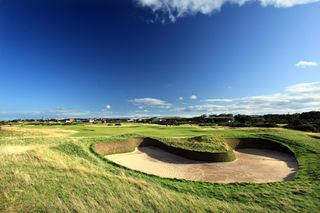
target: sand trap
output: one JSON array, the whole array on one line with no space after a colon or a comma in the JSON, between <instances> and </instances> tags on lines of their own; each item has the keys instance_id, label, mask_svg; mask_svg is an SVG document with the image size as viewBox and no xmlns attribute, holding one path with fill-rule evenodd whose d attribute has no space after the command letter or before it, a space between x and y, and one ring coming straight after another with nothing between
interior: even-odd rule
<instances>
[{"instance_id":1,"label":"sand trap","mask_svg":"<svg viewBox=\"0 0 320 213\"><path fill-rule=\"evenodd\" d=\"M128 168L163 177L172 178L184 179L200 181L226 183L239 182L254 182L259 183L280 181L284 181L292 179L298 167L295 158L286 153L263 149L239 149L235 151L238 160L232 162L214 163L208 163L187 159L152 146L147 147L139 147L134 152L119 154L107 155L106 158Z\"/></svg>"}]
</instances>

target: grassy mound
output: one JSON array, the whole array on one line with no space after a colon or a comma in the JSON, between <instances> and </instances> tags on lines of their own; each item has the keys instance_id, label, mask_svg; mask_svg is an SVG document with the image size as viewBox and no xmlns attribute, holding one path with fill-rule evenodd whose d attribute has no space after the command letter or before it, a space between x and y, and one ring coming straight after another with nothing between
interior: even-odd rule
<instances>
[{"instance_id":1,"label":"grassy mound","mask_svg":"<svg viewBox=\"0 0 320 213\"><path fill-rule=\"evenodd\" d=\"M135 148L142 146L153 146L157 147L166 151L189 159L208 162L229 162L237 159L233 151L220 137L214 136L201 136L190 138L156 138L158 139L147 137L138 137L135 135L122 135L115 138L112 137L108 139L115 141L110 142L106 141L106 142L99 143L91 146L93 151L102 156L113 154L129 152L134 151ZM120 142L115 140L118 139L122 137L126 138L126 140Z\"/></svg>"},{"instance_id":2,"label":"grassy mound","mask_svg":"<svg viewBox=\"0 0 320 213\"><path fill-rule=\"evenodd\" d=\"M230 148L225 142L224 138L218 135L200 135L202 136L198 136L189 138L159 138L159 140L171 146L180 148L188 150L203 152L208 152L217 153L226 152L230 150Z\"/></svg>"}]
</instances>

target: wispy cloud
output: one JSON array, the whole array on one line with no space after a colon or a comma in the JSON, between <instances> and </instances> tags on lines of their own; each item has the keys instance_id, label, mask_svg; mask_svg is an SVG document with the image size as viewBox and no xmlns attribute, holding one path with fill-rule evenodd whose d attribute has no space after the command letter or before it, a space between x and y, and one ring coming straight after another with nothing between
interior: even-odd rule
<instances>
[{"instance_id":1,"label":"wispy cloud","mask_svg":"<svg viewBox=\"0 0 320 213\"><path fill-rule=\"evenodd\" d=\"M32 118L36 119L47 118L80 118L101 117L110 117L114 114L111 110L111 106L110 105L106 105L105 107L99 110L77 110L69 108L59 108L47 110L31 111L1 111L0 109L0 119L23 119Z\"/></svg>"},{"instance_id":2,"label":"wispy cloud","mask_svg":"<svg viewBox=\"0 0 320 213\"><path fill-rule=\"evenodd\" d=\"M309 83L301 83L290 86L286 88L286 91L292 93L298 93L296 94L303 93L320 93L320 82L311 82Z\"/></svg>"},{"instance_id":3,"label":"wispy cloud","mask_svg":"<svg viewBox=\"0 0 320 213\"><path fill-rule=\"evenodd\" d=\"M190 98L192 100L196 100L197 98L197 96L195 95L191 95Z\"/></svg>"},{"instance_id":4,"label":"wispy cloud","mask_svg":"<svg viewBox=\"0 0 320 213\"><path fill-rule=\"evenodd\" d=\"M320 66L319 65L317 62L313 61L302 61L304 60L297 62L295 65L296 67L301 68L316 67Z\"/></svg>"},{"instance_id":5,"label":"wispy cloud","mask_svg":"<svg viewBox=\"0 0 320 213\"><path fill-rule=\"evenodd\" d=\"M163 22L166 17L172 22L176 21L176 18L183 17L189 15L194 15L198 13L205 14L210 14L220 10L224 4L235 4L241 6L247 3L254 2L251 0L135 0L139 6L149 8L156 14L155 17L156 21L160 19ZM278 8L282 8L291 7L296 5L305 4L316 2L320 0L257 0L256 2L260 3L260 5L265 6L273 6ZM162 14L163 18L160 18Z\"/></svg>"},{"instance_id":6,"label":"wispy cloud","mask_svg":"<svg viewBox=\"0 0 320 213\"><path fill-rule=\"evenodd\" d=\"M92 111L91 116L96 117L108 117L112 115L114 113L111 110L111 105L107 104L104 108L99 111L95 112L93 112Z\"/></svg>"},{"instance_id":7,"label":"wispy cloud","mask_svg":"<svg viewBox=\"0 0 320 213\"><path fill-rule=\"evenodd\" d=\"M66 108L55 108L57 109L38 111L10 111L0 112L0 118L59 118L78 117L88 117L92 116L93 113L90 111L75 110Z\"/></svg>"},{"instance_id":8,"label":"wispy cloud","mask_svg":"<svg viewBox=\"0 0 320 213\"><path fill-rule=\"evenodd\" d=\"M60 109L51 110L46 113L50 114L60 116L70 117L74 117L78 116L82 117L83 116L87 116L91 114L91 112L89 111L85 111L69 109L60 108ZM45 113L47 112L43 112Z\"/></svg>"},{"instance_id":9,"label":"wispy cloud","mask_svg":"<svg viewBox=\"0 0 320 213\"><path fill-rule=\"evenodd\" d=\"M185 99L183 97L179 97L178 100L183 101Z\"/></svg>"},{"instance_id":10,"label":"wispy cloud","mask_svg":"<svg viewBox=\"0 0 320 213\"><path fill-rule=\"evenodd\" d=\"M282 92L268 95L254 96L250 96L238 98L230 99L208 99L203 101L206 103L174 108L175 111L180 112L195 114L204 113L233 113L254 114L277 113L290 113L307 111L316 110L320 110L320 82L312 82L310 83L303 83L292 85L288 87Z\"/></svg>"},{"instance_id":11,"label":"wispy cloud","mask_svg":"<svg viewBox=\"0 0 320 213\"><path fill-rule=\"evenodd\" d=\"M142 107L148 107L165 108L170 108L171 106L171 104L163 100L154 98L135 98L137 99L132 99L128 101L141 108Z\"/></svg>"},{"instance_id":12,"label":"wispy cloud","mask_svg":"<svg viewBox=\"0 0 320 213\"><path fill-rule=\"evenodd\" d=\"M203 100L206 102L232 102L232 99L205 99L207 100Z\"/></svg>"},{"instance_id":13,"label":"wispy cloud","mask_svg":"<svg viewBox=\"0 0 320 213\"><path fill-rule=\"evenodd\" d=\"M316 110L320 110L320 81L318 82L298 83L284 88L281 92L270 94L255 96L250 96L234 98L214 98L202 100L197 100L193 97L193 102L185 103L181 101L174 105L164 100L153 98L139 98L128 100L137 108L131 111L121 113L116 111L112 113L111 108L117 108L110 105L106 105L99 110L77 110L66 108L59 108L51 110L24 112L0 111L0 119L23 118L48 118L91 117L119 117L128 116L132 117L151 116L179 115L184 116L189 116L203 114L218 114L222 113L245 114L288 113L292 113Z\"/></svg>"}]
</instances>

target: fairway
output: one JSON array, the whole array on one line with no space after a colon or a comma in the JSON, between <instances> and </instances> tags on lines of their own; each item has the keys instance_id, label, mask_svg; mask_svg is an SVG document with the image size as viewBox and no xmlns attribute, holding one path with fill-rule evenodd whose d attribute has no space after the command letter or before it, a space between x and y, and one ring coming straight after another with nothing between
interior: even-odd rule
<instances>
[{"instance_id":1,"label":"fairway","mask_svg":"<svg viewBox=\"0 0 320 213\"><path fill-rule=\"evenodd\" d=\"M34 126L30 125L2 126L0 133L0 212L30 212L47 211L69 212L73 211L82 212L118 212L137 211L160 212L241 212L245 211L256 212L282 211L309 212L318 212L320 200L320 164L318 159L320 154L320 144L319 135L278 128L225 128L201 127L192 125L169 127L154 125L138 125L134 124L117 127L100 125ZM238 160L227 163L233 171L238 171L240 161L256 157L267 164L275 162L276 166L271 168L270 174L260 175L256 182L266 182L262 178L270 178L269 183L248 183L245 179L242 183L226 183L231 181L227 171L224 177L220 176L216 183L202 182L207 181L205 175L194 172L195 179L187 180L162 178L125 168L116 164L95 152L94 145L102 143L122 143L133 137L147 137L161 138L168 144L174 146L200 150L211 149L224 150L220 138L259 138L271 140L284 145L292 150L297 160L298 169L285 157L280 158L269 152L253 153L248 150L237 152ZM183 139L197 136L206 139L206 143L198 141L196 146L191 140ZM252 165L256 166L256 174L270 167L262 167L258 160ZM151 157L150 150L140 150L134 154ZM214 136L214 140L208 140L203 135ZM174 169L178 176L182 174L181 169ZM159 154L165 156L157 151L151 156L155 158ZM161 167L157 166L152 168L167 168L162 161ZM186 168L190 162L180 162ZM240 182L243 175L239 172L238 178ZM132 152L131 148L122 152ZM217 175L213 169L211 175Z\"/></svg>"}]
</instances>

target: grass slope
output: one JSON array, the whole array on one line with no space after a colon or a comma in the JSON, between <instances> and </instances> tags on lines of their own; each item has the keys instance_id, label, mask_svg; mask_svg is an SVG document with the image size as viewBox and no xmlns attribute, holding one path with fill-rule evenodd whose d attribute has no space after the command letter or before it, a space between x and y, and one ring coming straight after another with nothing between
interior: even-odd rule
<instances>
[{"instance_id":1,"label":"grass slope","mask_svg":"<svg viewBox=\"0 0 320 213\"><path fill-rule=\"evenodd\" d=\"M179 211L188 212L273 212L277 211L298 212L318 212L320 208L320 144L319 135L311 134L290 130L279 129L247 128L231 129L203 128L195 126L167 127L152 125L132 125L117 127L107 127L100 125L83 125L79 126L69 126L37 127L29 126L5 127L0 130L0 181L0 212L56 211L61 212L119 212L138 211L175 212ZM164 179L132 171L113 165L93 154L89 149L91 144L111 140L109 136L131 133L153 137L187 137L214 134L220 138L255 137L266 138L284 143L292 149L296 155L299 165L299 171L293 181L267 184L215 184L176 180ZM111 139L120 141L131 136L126 135Z\"/></svg>"},{"instance_id":2,"label":"grass slope","mask_svg":"<svg viewBox=\"0 0 320 213\"><path fill-rule=\"evenodd\" d=\"M218 135L203 135L199 136L184 138L159 138L159 140L166 144L174 147L183 148L183 149L196 151L203 152L208 152L219 153L228 151L231 148L224 142L224 138Z\"/></svg>"}]
</instances>

